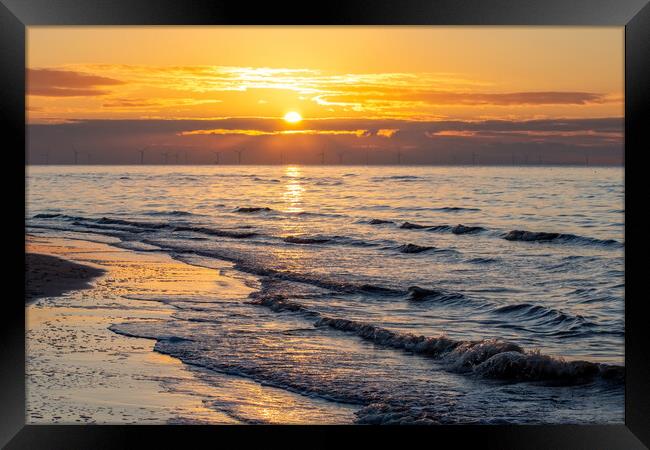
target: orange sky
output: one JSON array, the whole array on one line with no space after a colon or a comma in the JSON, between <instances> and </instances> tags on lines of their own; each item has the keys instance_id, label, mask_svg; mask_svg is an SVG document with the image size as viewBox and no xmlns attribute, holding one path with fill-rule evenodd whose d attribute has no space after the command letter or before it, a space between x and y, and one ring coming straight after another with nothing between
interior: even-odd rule
<instances>
[{"instance_id":1,"label":"orange sky","mask_svg":"<svg viewBox=\"0 0 650 450\"><path fill-rule=\"evenodd\" d=\"M294 110L306 119L293 125L278 121L276 128L251 123L243 129L240 122L224 129L212 125L173 132L178 136L269 136L283 133L367 137L369 127L356 127L357 121L396 121L417 122L508 120L512 121L611 118L623 117L624 29L617 27L408 27L28 27L28 119L31 124L53 124L73 120L112 119L133 120L246 119L275 120ZM374 135L390 139L400 129L398 125L377 126ZM467 130L438 130L425 136L455 135L469 137ZM585 134L601 133L590 128Z\"/></svg>"},{"instance_id":2,"label":"orange sky","mask_svg":"<svg viewBox=\"0 0 650 450\"><path fill-rule=\"evenodd\" d=\"M347 117L470 118L601 117L622 115L623 67L623 28L481 27L332 27L328 28L276 27L146 27L30 27L28 31L28 66L33 69L58 69L105 77L120 84L90 84L76 83L95 89L78 96L32 95L29 99L32 120L47 118L106 118L189 117L196 118L243 116L282 117L287 110L299 110L304 117ZM529 92L570 93L545 99L524 96L500 97L498 95ZM585 100L585 96L569 95L573 92L595 94Z\"/></svg>"}]
</instances>

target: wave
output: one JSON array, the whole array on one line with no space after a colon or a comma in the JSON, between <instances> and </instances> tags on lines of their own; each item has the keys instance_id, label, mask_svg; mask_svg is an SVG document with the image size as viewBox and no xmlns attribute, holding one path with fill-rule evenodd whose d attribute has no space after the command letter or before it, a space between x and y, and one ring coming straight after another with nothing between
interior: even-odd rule
<instances>
[{"instance_id":1,"label":"wave","mask_svg":"<svg viewBox=\"0 0 650 450\"><path fill-rule=\"evenodd\" d=\"M333 245L339 245L359 247L376 247L378 244L371 242L346 236L337 235L331 236L322 236L319 235L315 236L288 236L280 239L287 243L302 245L320 244Z\"/></svg>"},{"instance_id":2,"label":"wave","mask_svg":"<svg viewBox=\"0 0 650 450\"><path fill-rule=\"evenodd\" d=\"M105 217L98 219L67 215L59 213L40 213L33 216L34 219L57 219L78 222L73 225L99 229L87 224L92 223L102 225L119 225L150 230L167 229L174 231L192 231L214 236L238 238L238 239L259 236L259 233L217 229L207 227L176 225L169 223L146 222ZM539 232L523 230L512 230L499 235L504 239L510 241L535 242L555 242L582 245L591 245L623 247L624 243L611 239L600 239L564 233L550 232ZM439 225L421 224L405 221L398 228L408 230L421 230L435 232L450 232L457 235L474 234L482 233L489 230L483 227L460 224L454 226L448 225ZM377 244L342 236L336 236L332 238L318 238L304 240L300 237L287 239L285 242L301 244L326 243L325 239L344 245L375 246ZM144 214L155 216L173 216L182 217L194 214L189 212L173 210L174 211L157 211ZM269 212L274 210L267 207L240 207L234 211L244 213ZM396 223L390 220L376 219L371 219L368 223L372 225L390 225ZM289 215L303 215L324 216L329 214L324 213L298 212ZM138 232L134 230L116 229L120 231ZM409 248L405 247L406 253L410 253ZM330 216L339 216L334 213Z\"/></svg>"},{"instance_id":3,"label":"wave","mask_svg":"<svg viewBox=\"0 0 650 450\"><path fill-rule=\"evenodd\" d=\"M254 237L260 234L249 230L245 232L234 230L228 230L197 226L176 225L171 223L149 222L144 222L104 217L97 219L72 216L62 215L55 216L65 220L72 221L72 225L90 228L105 230L127 231L133 233L140 233L148 231L165 230L169 230L175 232L183 231L188 232L194 232L213 236L234 238L239 239ZM50 217L38 217L41 218L52 218Z\"/></svg>"},{"instance_id":4,"label":"wave","mask_svg":"<svg viewBox=\"0 0 650 450\"><path fill-rule=\"evenodd\" d=\"M126 231L132 233L142 233L147 232L147 229L143 229L131 226L110 225L106 225L91 223L85 223L77 221L71 223L72 225L85 228L92 229L111 231Z\"/></svg>"},{"instance_id":5,"label":"wave","mask_svg":"<svg viewBox=\"0 0 650 450\"><path fill-rule=\"evenodd\" d=\"M400 333L370 324L351 320L322 317L316 322L315 326L326 326L342 331L349 332L378 345L399 349L441 360L450 369L457 372L474 374L487 378L511 381L532 381L563 385L570 385L587 383L599 378L623 382L624 367L586 361L568 361L534 352L526 352L523 348L516 344L496 339L489 339L474 341L456 341L445 336L429 337L407 333Z\"/></svg>"},{"instance_id":6,"label":"wave","mask_svg":"<svg viewBox=\"0 0 650 450\"><path fill-rule=\"evenodd\" d=\"M247 337L248 333L235 333L219 338L184 330L164 321L149 322L129 322L111 325L109 330L124 335L156 340L155 351L177 358L187 364L209 370L248 378L264 384L311 397L315 397L362 407L356 413L358 423L452 423L459 420L457 416L447 414L457 408L457 397L440 396L426 379L414 380L415 385L404 385L402 390L377 378L382 374L369 374L368 378L351 376L359 366L350 365L345 373L337 372L323 378L321 372L312 369L324 367L318 361L315 367L308 355L299 361L284 359L275 352L263 351L270 348L263 337L259 348L256 336L251 339ZM435 338L396 333L367 324L348 321L335 323L326 318L314 325L358 334L377 345L400 349L410 354L418 354L435 359L441 369L482 378L512 381L540 381L549 385L568 385L586 383L597 379L614 380L614 387L619 388L624 367L597 365L587 362L569 362L532 352L525 352L519 345L497 340L455 341L442 336ZM303 333L308 329L292 328L278 331L282 334ZM212 351L205 352L207 346L215 346ZM346 363L355 361L346 358ZM297 370L286 370L293 367Z\"/></svg>"},{"instance_id":7,"label":"wave","mask_svg":"<svg viewBox=\"0 0 650 450\"><path fill-rule=\"evenodd\" d=\"M399 228L404 229L431 229L435 227L430 225L425 225L408 222L405 222L401 224ZM451 228L447 226L441 226L447 229L447 228Z\"/></svg>"},{"instance_id":8,"label":"wave","mask_svg":"<svg viewBox=\"0 0 650 450\"><path fill-rule=\"evenodd\" d=\"M347 217L347 216L343 214L329 213L318 212L306 211L300 211L296 212L284 212L282 213L291 216L306 216L327 217Z\"/></svg>"},{"instance_id":9,"label":"wave","mask_svg":"<svg viewBox=\"0 0 650 450\"><path fill-rule=\"evenodd\" d=\"M316 237L312 238L306 237L288 236L283 238L284 242L296 244L318 244L330 242L332 240L329 238L322 238Z\"/></svg>"},{"instance_id":10,"label":"wave","mask_svg":"<svg viewBox=\"0 0 650 450\"><path fill-rule=\"evenodd\" d=\"M481 257L478 257L470 259L467 262L474 264L489 264L493 263L498 262L498 260L494 258Z\"/></svg>"},{"instance_id":11,"label":"wave","mask_svg":"<svg viewBox=\"0 0 650 450\"><path fill-rule=\"evenodd\" d=\"M213 236L222 237L226 237L238 239L242 239L259 236L259 233L251 231L250 232L246 232L231 230L227 230L203 227L183 226L174 226L171 231L186 231L204 234Z\"/></svg>"},{"instance_id":12,"label":"wave","mask_svg":"<svg viewBox=\"0 0 650 450\"><path fill-rule=\"evenodd\" d=\"M168 228L171 226L166 223L146 222L134 221L119 219L104 217L98 219L80 218L76 222L87 222L94 223L102 225L121 225L147 229L151 230Z\"/></svg>"},{"instance_id":13,"label":"wave","mask_svg":"<svg viewBox=\"0 0 650 450\"><path fill-rule=\"evenodd\" d=\"M41 218L45 219L56 218L64 216L63 214L55 213L42 213L32 216L35 218Z\"/></svg>"},{"instance_id":14,"label":"wave","mask_svg":"<svg viewBox=\"0 0 650 450\"><path fill-rule=\"evenodd\" d=\"M174 216L178 217L185 216L192 216L196 214L190 212L179 210L173 210L169 211L153 211L141 213L144 215L151 216Z\"/></svg>"},{"instance_id":15,"label":"wave","mask_svg":"<svg viewBox=\"0 0 650 450\"><path fill-rule=\"evenodd\" d=\"M236 208L234 212L245 213L268 212L272 211L271 208L265 207L238 207L240 208Z\"/></svg>"},{"instance_id":16,"label":"wave","mask_svg":"<svg viewBox=\"0 0 650 450\"><path fill-rule=\"evenodd\" d=\"M486 229L482 227L478 226L468 226L460 224L454 226L446 225L427 225L419 224L408 222L404 222L399 228L403 229L414 230L414 229L418 230L437 231L437 232L444 231L450 232L457 235L464 234L471 234L486 231Z\"/></svg>"},{"instance_id":17,"label":"wave","mask_svg":"<svg viewBox=\"0 0 650 450\"><path fill-rule=\"evenodd\" d=\"M432 337L390 330L370 323L327 316L313 310L294 300L290 300L284 295L273 293L273 289L267 283L263 283L262 289L250 295L251 303L267 307L276 312L285 311L297 312L316 320L313 326L320 327L326 326L337 330L354 334L377 345L402 350L438 360L447 369L454 372L474 374L481 377L512 381L533 381L564 385L580 384L589 382L599 378L622 381L624 367L586 361L566 361L561 358L547 356L535 351L527 351L517 344L498 339L468 340L454 340L444 335ZM525 304L497 308L496 312L503 314L517 314L551 316L551 320L582 320L577 316L573 318L561 312ZM413 286L408 289L410 299L416 301L455 301L464 299L462 294Z\"/></svg>"},{"instance_id":18,"label":"wave","mask_svg":"<svg viewBox=\"0 0 650 450\"><path fill-rule=\"evenodd\" d=\"M418 181L424 178L416 176L410 175L394 175L392 176L381 176L373 177L369 180L372 182L397 181L395 182L409 182Z\"/></svg>"},{"instance_id":19,"label":"wave","mask_svg":"<svg viewBox=\"0 0 650 450\"><path fill-rule=\"evenodd\" d=\"M520 320L534 320L538 322L543 321L545 323L557 325L569 323L572 324L583 324L587 322L583 316L579 315L572 316L561 311L543 306L526 303L516 304L499 307L493 310L496 314L505 314L513 316Z\"/></svg>"},{"instance_id":20,"label":"wave","mask_svg":"<svg viewBox=\"0 0 650 450\"><path fill-rule=\"evenodd\" d=\"M611 239L604 240L590 237L578 236L579 235L553 232L538 232L523 230L512 230L501 236L505 239L511 241L538 242L556 241L580 244L587 244L609 246L623 246L621 242Z\"/></svg>"},{"instance_id":21,"label":"wave","mask_svg":"<svg viewBox=\"0 0 650 450\"><path fill-rule=\"evenodd\" d=\"M256 231L241 231L237 229L227 229L160 222L146 222L104 217L100 218L87 218L60 214L54 215L48 214L37 218L57 218L68 221L72 221L72 225L80 227L105 231L115 230L120 232L141 233L163 230L174 232L192 232L212 236L242 239L264 236L271 239L275 239L294 244L319 244L346 245L360 247L373 247L379 244L346 236L294 236L282 237L265 235ZM238 228L250 228L252 227L243 225Z\"/></svg>"},{"instance_id":22,"label":"wave","mask_svg":"<svg viewBox=\"0 0 650 450\"><path fill-rule=\"evenodd\" d=\"M303 211L278 211L268 207L239 207L234 210L234 212L246 214L263 213L272 213L267 217L282 216L288 216L292 217L297 216L301 216L326 217L330 217L334 218L343 217L347 218L348 216L344 214L330 213L323 212Z\"/></svg>"},{"instance_id":23,"label":"wave","mask_svg":"<svg viewBox=\"0 0 650 450\"><path fill-rule=\"evenodd\" d=\"M390 224L394 224L394 222L390 220L376 219L372 219L366 223L373 225Z\"/></svg>"},{"instance_id":24,"label":"wave","mask_svg":"<svg viewBox=\"0 0 650 450\"><path fill-rule=\"evenodd\" d=\"M459 292L452 292L415 286L389 286L378 284L370 284L334 276L323 276L323 274L294 272L281 267L273 269L263 264L263 259L251 258L233 251L229 248L204 250L189 242L181 246L171 245L165 241L159 244L158 239L150 240L147 235L147 239L136 238L140 241L173 253L195 254L234 262L237 269L257 275L316 286L345 294L361 294L373 300L388 297L396 298L400 301L410 301L426 305L429 301L433 306L437 303L462 302L472 306L472 311L499 315L503 318L495 321L493 316L486 324L502 327L510 327L514 320L505 320L504 315L513 316L515 321L527 320L527 327L538 327L542 333L557 335L568 332L573 336L599 332L599 324L584 320L582 317L569 315L563 312L536 305L504 306L478 298L467 297ZM121 237L107 232L113 230L132 233L142 233L146 231L163 229L175 232L185 231L229 238L242 239L259 236L255 231L223 230L213 228L179 225L164 223L130 221L121 219L103 217L98 219L90 219L80 218L87 222L74 221L73 225L100 230L102 234ZM284 241L291 244L306 245L314 244L339 245L377 245L344 236L287 236ZM443 251L447 250L413 244L397 246L394 242L392 247L384 247L410 254ZM45 216L65 220L77 219L77 217L50 213ZM478 258L471 261L480 264L485 264L494 260ZM261 235L271 239L283 239L278 237ZM182 239L191 239L193 235L185 235Z\"/></svg>"},{"instance_id":25,"label":"wave","mask_svg":"<svg viewBox=\"0 0 650 450\"><path fill-rule=\"evenodd\" d=\"M252 300L248 301L249 304L259 305L267 307L276 312L286 311L290 311L294 312L298 311L306 313L309 315L316 315L318 314L309 310L301 304L287 299L280 295L270 296L263 296L265 295L255 296L252 295Z\"/></svg>"},{"instance_id":26,"label":"wave","mask_svg":"<svg viewBox=\"0 0 650 450\"><path fill-rule=\"evenodd\" d=\"M171 343L186 342L192 342L192 339L185 338L170 334L157 334L154 336L144 336L140 333L134 333L120 327L120 326L113 324L108 327L109 330L117 334L129 337L142 338L150 339L154 339L158 341L166 341Z\"/></svg>"},{"instance_id":27,"label":"wave","mask_svg":"<svg viewBox=\"0 0 650 450\"><path fill-rule=\"evenodd\" d=\"M402 253L410 254L417 253L421 253L426 251L435 249L435 247L429 246L422 246L410 243L409 243L396 247L398 248L396 249Z\"/></svg>"},{"instance_id":28,"label":"wave","mask_svg":"<svg viewBox=\"0 0 650 450\"><path fill-rule=\"evenodd\" d=\"M456 292L447 292L440 290L422 288L418 286L412 286L407 289L409 299L415 301L433 301L444 302L465 299L463 294Z\"/></svg>"},{"instance_id":29,"label":"wave","mask_svg":"<svg viewBox=\"0 0 650 450\"><path fill-rule=\"evenodd\" d=\"M623 383L625 371L623 366L610 365L585 361L569 361L533 352L528 353L511 351L498 353L473 368L474 372L486 378L510 381L543 381L549 384L562 385L575 385L588 383L598 378L612 381L618 384Z\"/></svg>"},{"instance_id":30,"label":"wave","mask_svg":"<svg viewBox=\"0 0 650 450\"><path fill-rule=\"evenodd\" d=\"M457 225L451 228L451 232L454 234L464 234L481 232L486 230L485 228L478 226L467 226L460 224Z\"/></svg>"},{"instance_id":31,"label":"wave","mask_svg":"<svg viewBox=\"0 0 650 450\"><path fill-rule=\"evenodd\" d=\"M480 209L478 208L464 207L441 207L437 208L433 208L433 210L444 212L452 212L471 211L480 211Z\"/></svg>"},{"instance_id":32,"label":"wave","mask_svg":"<svg viewBox=\"0 0 650 450\"><path fill-rule=\"evenodd\" d=\"M624 246L624 243L618 241L613 239L601 239L565 233L549 232L538 232L522 230L513 230L506 233L502 233L500 237L510 241L537 242L547 242L552 241L588 245L613 246ZM399 227L400 229L413 230L422 230L440 232L450 232L457 235L482 233L489 230L480 226L470 226L459 224L454 226L446 225L437 225L421 224L405 221ZM368 223L373 225L388 224L392 224L395 222L378 219L372 219Z\"/></svg>"},{"instance_id":33,"label":"wave","mask_svg":"<svg viewBox=\"0 0 650 450\"><path fill-rule=\"evenodd\" d=\"M255 177L251 179L254 180L252 181L271 183L281 183L281 181L277 179L270 178L266 179L266 178Z\"/></svg>"},{"instance_id":34,"label":"wave","mask_svg":"<svg viewBox=\"0 0 650 450\"><path fill-rule=\"evenodd\" d=\"M417 303L474 303L484 313L512 316L515 321L527 321L531 325L544 327L545 332L559 333L569 331L573 334L592 333L596 325L579 316L572 316L560 311L537 305L525 303L505 306L483 300L467 298L463 293L410 285L407 289L364 283L356 283L332 277L325 277L321 275L289 271L282 269L273 269L239 256L230 254L227 250L212 249L208 251L162 244L145 239L143 243L178 253L188 252L193 254L232 261L237 269L260 276L315 286L344 294L360 294L379 297L393 297ZM300 245L354 245L350 238L338 236L286 236L284 242ZM233 238L246 238L257 235L251 231L221 230L202 227L172 226L171 231L187 231ZM434 247L407 244L393 248L408 254L415 254L430 251L439 251ZM99 222L119 223L118 231L122 231L124 226L133 222L101 218ZM90 223L83 226L98 228L105 232L106 225ZM497 326L509 326L511 319L506 323L489 322ZM478 258L475 262L485 263L495 261ZM356 245L369 245L358 241Z\"/></svg>"},{"instance_id":35,"label":"wave","mask_svg":"<svg viewBox=\"0 0 650 450\"><path fill-rule=\"evenodd\" d=\"M491 326L511 328L513 323L526 321L528 327L539 327L540 332L552 335L580 336L591 335L597 331L598 325L579 315L573 315L554 309L542 306L529 304L505 305L499 305L484 299L469 298L461 292L415 286L410 286L407 290L403 290L375 285L359 285L340 283L326 286L335 289L344 294L369 294L376 296L404 300L418 304L471 305L479 321L484 320ZM262 282L262 289L258 295L272 297L276 299L284 299L301 297L296 292L295 287L282 289L274 287L278 283L277 279L267 279ZM326 287L322 279L317 283L299 276L300 281L315 286ZM484 315L509 316L507 320L488 318ZM283 275L283 280L292 282L296 280L295 274L289 276ZM323 295L311 293L307 297ZM609 334L611 331L602 331Z\"/></svg>"},{"instance_id":36,"label":"wave","mask_svg":"<svg viewBox=\"0 0 650 450\"><path fill-rule=\"evenodd\" d=\"M209 258L214 258L234 263L234 269L257 276L273 278L275 280L280 280L305 284L341 293L348 293L352 294L365 293L384 296L395 296L404 295L404 291L377 285L353 283L325 277L321 275L295 272L285 269L265 267L254 260L245 259L232 254L231 252L218 249L202 250L191 249L165 244L164 248L173 253L176 258L182 260L182 254L186 253ZM163 245L154 241L146 241L152 245Z\"/></svg>"}]
</instances>

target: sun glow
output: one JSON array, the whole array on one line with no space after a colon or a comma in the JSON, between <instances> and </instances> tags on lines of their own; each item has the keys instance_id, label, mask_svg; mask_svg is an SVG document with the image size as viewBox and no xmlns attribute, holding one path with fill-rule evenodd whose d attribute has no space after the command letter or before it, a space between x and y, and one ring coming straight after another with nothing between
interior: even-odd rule
<instances>
[{"instance_id":1,"label":"sun glow","mask_svg":"<svg viewBox=\"0 0 650 450\"><path fill-rule=\"evenodd\" d=\"M296 123L301 121L302 120L302 116L298 113L294 111L290 111L285 114L284 119L287 122L292 123Z\"/></svg>"}]
</instances>

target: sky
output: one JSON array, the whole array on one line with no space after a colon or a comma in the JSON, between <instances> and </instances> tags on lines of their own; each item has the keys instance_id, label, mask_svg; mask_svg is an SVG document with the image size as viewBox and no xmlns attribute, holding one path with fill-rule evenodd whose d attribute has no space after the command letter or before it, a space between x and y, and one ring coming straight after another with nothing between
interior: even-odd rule
<instances>
[{"instance_id":1,"label":"sky","mask_svg":"<svg viewBox=\"0 0 650 450\"><path fill-rule=\"evenodd\" d=\"M620 27L228 27L29 27L27 37L27 78L28 163L71 163L76 161L103 164L160 163L235 163L241 150L243 163L337 163L486 164L523 163L622 164L623 151L624 30Z\"/></svg>"}]
</instances>

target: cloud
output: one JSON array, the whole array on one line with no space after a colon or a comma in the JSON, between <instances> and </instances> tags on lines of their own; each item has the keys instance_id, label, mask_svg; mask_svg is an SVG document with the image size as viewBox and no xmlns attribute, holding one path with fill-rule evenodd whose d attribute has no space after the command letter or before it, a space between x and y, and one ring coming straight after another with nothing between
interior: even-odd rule
<instances>
[{"instance_id":1,"label":"cloud","mask_svg":"<svg viewBox=\"0 0 650 450\"><path fill-rule=\"evenodd\" d=\"M112 99L114 100L107 101L102 104L102 107L107 108L139 108L148 107L159 106L158 102L145 99Z\"/></svg>"},{"instance_id":2,"label":"cloud","mask_svg":"<svg viewBox=\"0 0 650 450\"><path fill-rule=\"evenodd\" d=\"M363 163L367 156L364 152L370 148L373 163L395 163L395 150L400 149L409 164L472 162L472 153L476 152L482 162L498 164L510 163L513 157L539 159L549 163L583 163L587 151L593 163L618 164L622 163L624 122L622 117L591 119L496 120L450 120L422 121L391 119L318 119L304 120L298 125L291 125L280 119L253 117L202 120L78 120L65 123L33 124L28 125L30 151L35 157L47 149L52 149L52 163L70 163L72 142L79 148L92 148L96 163L137 163L137 149L149 145L192 149L191 161L210 163L213 150L226 150L246 146L250 163L276 162L280 150L294 162L318 163L317 149L326 149L332 160L336 160L335 152L346 151L346 161ZM160 164L160 152L155 161Z\"/></svg>"},{"instance_id":3,"label":"cloud","mask_svg":"<svg viewBox=\"0 0 650 450\"><path fill-rule=\"evenodd\" d=\"M398 129L379 129L376 133L377 136L381 136L385 137L390 138L400 130Z\"/></svg>"},{"instance_id":4,"label":"cloud","mask_svg":"<svg viewBox=\"0 0 650 450\"><path fill-rule=\"evenodd\" d=\"M144 111L155 108L158 116L170 118L194 117L203 119L214 115L237 114L279 114L280 105L304 101L306 109L318 115L403 117L407 118L420 117L430 119L449 113L451 107L458 108L453 112L465 118L488 114L502 117L506 112L532 117L536 114L549 114L549 110L558 109L565 111L598 111L603 114L614 115L617 107L623 103L622 93L613 92L604 93L575 90L563 91L506 90L507 86L482 79L471 79L467 75L448 73L333 73L320 70L215 66L154 66L111 64L76 64L59 68L31 69L28 74L28 93L33 96L59 97L59 102L45 102L43 111L33 114L30 120L57 115L68 118L151 118ZM118 98L105 98L103 106L93 102L81 104L64 97L90 97L110 94L110 87L128 82L128 91L121 90ZM222 101L220 108L200 107L202 100ZM190 99L185 103L174 103L177 98Z\"/></svg>"},{"instance_id":5,"label":"cloud","mask_svg":"<svg viewBox=\"0 0 650 450\"><path fill-rule=\"evenodd\" d=\"M282 119L254 117L241 117L231 118L227 117L204 120L166 120L162 119L152 120L75 120L65 125L70 131L81 130L96 133L167 133L173 135L188 135L209 134L215 130L250 130L257 131L261 134L273 134L287 130L304 131L348 131L367 130L369 135L384 136L389 132L393 137L403 136L408 133L415 135L436 134L445 131L480 132L518 132L524 133L539 132L566 133L573 132L623 133L624 121L622 117L605 118L514 120L445 120L423 121L398 119L360 118L305 119L299 125L289 124ZM33 129L48 128L49 124L30 124Z\"/></svg>"},{"instance_id":6,"label":"cloud","mask_svg":"<svg viewBox=\"0 0 650 450\"><path fill-rule=\"evenodd\" d=\"M213 99L176 98L159 98L155 99L135 98L116 98L105 101L102 105L103 108L108 108L129 110L132 108L151 108L158 109L168 107L188 107L200 105L221 103L221 100Z\"/></svg>"},{"instance_id":7,"label":"cloud","mask_svg":"<svg viewBox=\"0 0 650 450\"><path fill-rule=\"evenodd\" d=\"M424 103L432 105L499 106L561 105L583 105L604 103L610 99L604 94L585 92L572 92L552 91L497 93L473 92L459 92L394 89L386 87L381 91L377 90L366 92L352 92L348 94L326 94L317 96L315 101L325 105L358 105L383 103L388 106L392 103L402 104L407 103Z\"/></svg>"},{"instance_id":8,"label":"cloud","mask_svg":"<svg viewBox=\"0 0 650 450\"><path fill-rule=\"evenodd\" d=\"M493 120L473 121L453 120L419 121L392 119L304 119L299 126L288 124L283 120L271 118L243 117L201 120L78 120L56 125L48 124L31 124L29 129L45 131L54 127L70 135L81 133L91 136L103 137L156 135L188 140L194 137L217 135L271 136L288 135L316 135L351 136L375 139L388 145L388 141L404 142L411 141L425 143L433 140L454 137L499 139L516 139L523 142L538 139L584 138L623 141L624 118L577 119L511 120Z\"/></svg>"},{"instance_id":9,"label":"cloud","mask_svg":"<svg viewBox=\"0 0 650 450\"><path fill-rule=\"evenodd\" d=\"M57 97L67 97L94 96L105 95L111 92L103 87L125 84L124 82L116 79L74 71L65 70L43 69L27 69L27 85L28 95L36 96Z\"/></svg>"},{"instance_id":10,"label":"cloud","mask_svg":"<svg viewBox=\"0 0 650 450\"><path fill-rule=\"evenodd\" d=\"M369 135L369 131L361 129L355 130L314 130L310 129L290 130L285 130L267 131L252 129L199 129L201 130L184 131L179 133L180 136L205 135L236 135L259 136L292 135L330 135L334 136L339 135L350 135L360 137Z\"/></svg>"}]
</instances>

